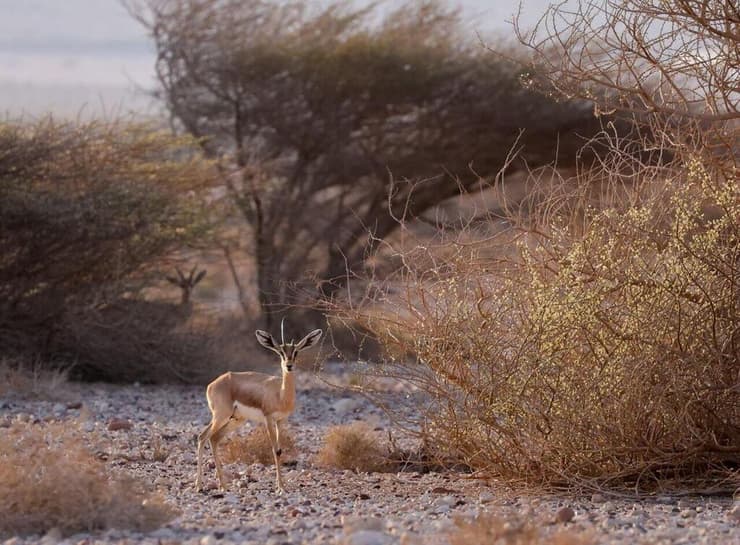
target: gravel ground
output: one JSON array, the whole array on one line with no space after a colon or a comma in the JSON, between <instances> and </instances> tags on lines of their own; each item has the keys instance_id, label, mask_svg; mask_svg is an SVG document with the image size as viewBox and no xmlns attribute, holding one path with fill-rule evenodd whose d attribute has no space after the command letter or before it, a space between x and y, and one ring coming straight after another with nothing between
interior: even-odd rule
<instances>
[{"instance_id":1,"label":"gravel ground","mask_svg":"<svg viewBox=\"0 0 740 545\"><path fill-rule=\"evenodd\" d=\"M452 473L365 474L317 467L313 462L327 427L362 420L382 429L389 426L382 412L360 396L331 387L313 374L298 374L298 406L289 423L299 451L296 461L283 468L287 493L279 498L274 493L274 467L234 464L226 468L232 480L228 491L218 491L210 454L207 450L206 483L210 490L204 493L193 490L196 466L195 435L210 420L202 387L81 385L75 402L0 400L1 419L44 420L89 418L83 425L105 450L97 453L115 470L125 471L153 484L181 514L163 528L147 534L119 530L71 536L61 541L70 545L127 543L216 545L221 544L286 545L290 544L387 545L444 544L455 519L467 520L488 512L509 521L530 520L546 534L566 529L599 544L699 544L740 545L740 504L730 498L662 496L638 501L598 494L588 497L563 497L515 493L468 476ZM7 539L4 545L60 542L60 538L52 532L45 536ZM112 419L129 420L131 429L109 430ZM346 380L335 373L333 382Z\"/></svg>"}]
</instances>

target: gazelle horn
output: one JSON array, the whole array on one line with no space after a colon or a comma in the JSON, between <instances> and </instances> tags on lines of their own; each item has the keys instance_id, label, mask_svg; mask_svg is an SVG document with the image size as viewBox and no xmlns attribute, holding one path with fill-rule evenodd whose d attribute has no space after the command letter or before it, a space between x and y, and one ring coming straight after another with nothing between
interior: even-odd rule
<instances>
[{"instance_id":1,"label":"gazelle horn","mask_svg":"<svg viewBox=\"0 0 740 545\"><path fill-rule=\"evenodd\" d=\"M281 321L281 344L285 344L284 337L284 323L285 317L283 317Z\"/></svg>"}]
</instances>

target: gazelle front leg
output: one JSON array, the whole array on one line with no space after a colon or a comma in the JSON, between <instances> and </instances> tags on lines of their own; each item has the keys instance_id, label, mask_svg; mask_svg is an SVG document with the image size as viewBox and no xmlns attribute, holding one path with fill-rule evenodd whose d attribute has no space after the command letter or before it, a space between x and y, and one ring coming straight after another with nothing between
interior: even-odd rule
<instances>
[{"instance_id":1,"label":"gazelle front leg","mask_svg":"<svg viewBox=\"0 0 740 545\"><path fill-rule=\"evenodd\" d=\"M265 422L272 449L276 471L276 486L278 494L282 494L284 491L280 465L280 459L281 451L279 441L279 433L277 421L270 417L266 417Z\"/></svg>"}]
</instances>

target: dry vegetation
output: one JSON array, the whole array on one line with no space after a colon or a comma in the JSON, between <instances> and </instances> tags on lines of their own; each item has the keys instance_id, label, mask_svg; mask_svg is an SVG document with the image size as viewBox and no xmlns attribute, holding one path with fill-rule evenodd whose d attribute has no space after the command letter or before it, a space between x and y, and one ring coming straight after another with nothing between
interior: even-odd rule
<instances>
[{"instance_id":1,"label":"dry vegetation","mask_svg":"<svg viewBox=\"0 0 740 545\"><path fill-rule=\"evenodd\" d=\"M388 358L376 371L398 378L425 393L410 398L416 419L398 423L483 473L513 481L554 486L627 488L638 491L675 486L707 491L732 491L740 485L740 305L740 188L737 183L738 111L723 66L731 64L738 37L720 30L738 16L706 3L699 16L695 2L647 10L647 3L635 0L630 10L616 2L584 3L590 15L550 12L553 21L570 21L564 33L545 40L530 36L534 57L531 84L590 99L598 112L617 110L632 126L628 132L606 122L603 133L587 144L601 160L583 160L574 176L565 179L554 169L532 169L527 200L513 203L507 197L507 178L503 172L496 181L499 208L454 232L442 225L434 240L418 237L405 224L401 244L385 244L400 266L394 275L369 279L366 299L355 297L343 308L334 307L336 317L365 326L386 346ZM689 56L711 41L717 56L707 69L696 69ZM665 23L661 39L649 38L656 9ZM605 18L626 32L599 26ZM562 63L556 62L552 47L561 48ZM625 62L603 62L612 55ZM624 87L636 78L640 85Z\"/></svg>"},{"instance_id":2,"label":"dry vegetation","mask_svg":"<svg viewBox=\"0 0 740 545\"><path fill-rule=\"evenodd\" d=\"M317 463L322 466L343 469L347 469L359 472L379 472L392 470L397 466L389 458L388 449L383 446L383 441L379 433L373 430L368 424L361 422L356 422L351 424L332 427L326 434L322 447L316 458Z\"/></svg>"},{"instance_id":3,"label":"dry vegetation","mask_svg":"<svg viewBox=\"0 0 740 545\"><path fill-rule=\"evenodd\" d=\"M122 476L112 475L105 467L84 445L79 431L66 424L29 424L15 423L0 435L0 535L39 534L55 528L65 535L77 532L114 528L135 529L145 531L152 530L174 517L174 510L146 492L144 485Z\"/></svg>"},{"instance_id":4,"label":"dry vegetation","mask_svg":"<svg viewBox=\"0 0 740 545\"><path fill-rule=\"evenodd\" d=\"M448 545L590 545L595 541L570 531L556 530L549 531L543 526L524 520L505 520L489 515L481 515L472 520L459 519L455 521L456 528L447 535Z\"/></svg>"},{"instance_id":5,"label":"dry vegetation","mask_svg":"<svg viewBox=\"0 0 740 545\"><path fill-rule=\"evenodd\" d=\"M274 463L271 444L265 427L260 424L246 434L232 434L219 447L220 457L224 463L230 464L237 463L248 464L259 463L265 465L269 465ZM281 459L284 462L295 459L297 452L295 441L291 432L280 423L280 444L282 452Z\"/></svg>"},{"instance_id":6,"label":"dry vegetation","mask_svg":"<svg viewBox=\"0 0 740 545\"><path fill-rule=\"evenodd\" d=\"M125 122L59 123L49 119L34 123L0 122L0 339L0 351L49 366L74 363L76 376L112 380L160 380L192 378L194 367L214 352L213 332L209 327L187 328L188 309L182 304L145 300L144 291L162 282L173 252L205 239L212 226L197 196L213 179L212 164L202 159L193 139L175 136L152 126Z\"/></svg>"},{"instance_id":7,"label":"dry vegetation","mask_svg":"<svg viewBox=\"0 0 740 545\"><path fill-rule=\"evenodd\" d=\"M38 364L27 364L23 361L4 358L0 360L0 398L8 398L16 396L49 400L65 400L70 396L69 371L65 369L54 369Z\"/></svg>"}]
</instances>

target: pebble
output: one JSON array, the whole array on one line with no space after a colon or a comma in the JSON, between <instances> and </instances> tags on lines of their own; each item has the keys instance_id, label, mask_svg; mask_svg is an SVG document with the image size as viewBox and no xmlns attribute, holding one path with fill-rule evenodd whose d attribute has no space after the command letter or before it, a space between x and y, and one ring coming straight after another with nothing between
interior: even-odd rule
<instances>
[{"instance_id":1,"label":"pebble","mask_svg":"<svg viewBox=\"0 0 740 545\"><path fill-rule=\"evenodd\" d=\"M361 530L345 537L344 542L343 540L344 545L388 545L394 541L392 537L379 531L365 530Z\"/></svg>"},{"instance_id":2,"label":"pebble","mask_svg":"<svg viewBox=\"0 0 740 545\"><path fill-rule=\"evenodd\" d=\"M125 419L119 418L113 418L109 419L107 427L108 431L130 430L134 426L131 422Z\"/></svg>"},{"instance_id":3,"label":"pebble","mask_svg":"<svg viewBox=\"0 0 740 545\"><path fill-rule=\"evenodd\" d=\"M496 496L492 493L489 491L485 490L479 493L479 503L484 504L492 502L496 499Z\"/></svg>"},{"instance_id":4,"label":"pebble","mask_svg":"<svg viewBox=\"0 0 740 545\"><path fill-rule=\"evenodd\" d=\"M558 510L555 515L555 522L563 524L569 522L575 517L575 511L571 508L566 506Z\"/></svg>"}]
</instances>

